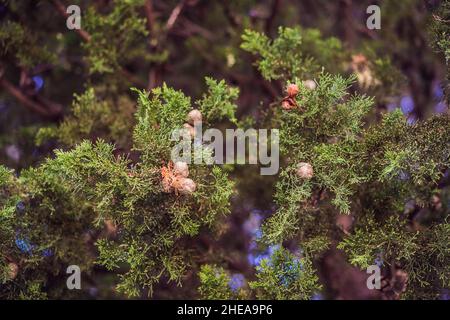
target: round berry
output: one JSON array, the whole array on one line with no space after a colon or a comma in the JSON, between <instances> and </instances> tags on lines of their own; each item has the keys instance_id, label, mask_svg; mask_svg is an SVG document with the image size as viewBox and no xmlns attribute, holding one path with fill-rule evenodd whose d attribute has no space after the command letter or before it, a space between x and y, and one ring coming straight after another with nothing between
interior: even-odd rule
<instances>
[{"instance_id":1,"label":"round berry","mask_svg":"<svg viewBox=\"0 0 450 320\"><path fill-rule=\"evenodd\" d=\"M289 84L286 89L287 94L291 97L295 96L299 93L299 89L297 85L295 84Z\"/></svg>"},{"instance_id":2,"label":"round berry","mask_svg":"<svg viewBox=\"0 0 450 320\"><path fill-rule=\"evenodd\" d=\"M299 177L303 179L311 179L313 176L314 175L313 168L309 163L302 162L297 165L297 169L296 172Z\"/></svg>"},{"instance_id":3,"label":"round berry","mask_svg":"<svg viewBox=\"0 0 450 320\"><path fill-rule=\"evenodd\" d=\"M14 280L17 276L19 271L19 268L17 264L12 262L8 263L8 276L10 280Z\"/></svg>"},{"instance_id":4,"label":"round berry","mask_svg":"<svg viewBox=\"0 0 450 320\"><path fill-rule=\"evenodd\" d=\"M180 176L186 178L188 177L189 173L188 165L186 162L178 161L174 164L174 173L176 176Z\"/></svg>"},{"instance_id":5,"label":"round berry","mask_svg":"<svg viewBox=\"0 0 450 320\"><path fill-rule=\"evenodd\" d=\"M189 124L194 125L194 124L202 121L202 115L200 111L196 109L193 110L188 113L188 115L187 120Z\"/></svg>"},{"instance_id":6,"label":"round berry","mask_svg":"<svg viewBox=\"0 0 450 320\"><path fill-rule=\"evenodd\" d=\"M310 80L307 80L303 81L303 85L308 89L310 90L314 90L315 89L317 85L315 81L308 79Z\"/></svg>"},{"instance_id":7,"label":"round berry","mask_svg":"<svg viewBox=\"0 0 450 320\"><path fill-rule=\"evenodd\" d=\"M186 122L183 126L184 128L187 132L190 138L193 139L195 136L195 131L194 127L187 123Z\"/></svg>"},{"instance_id":8,"label":"round berry","mask_svg":"<svg viewBox=\"0 0 450 320\"><path fill-rule=\"evenodd\" d=\"M196 189L196 185L194 181L192 179L186 178L182 178L180 182L178 190L180 193L181 194L185 195L189 195L193 193Z\"/></svg>"}]
</instances>

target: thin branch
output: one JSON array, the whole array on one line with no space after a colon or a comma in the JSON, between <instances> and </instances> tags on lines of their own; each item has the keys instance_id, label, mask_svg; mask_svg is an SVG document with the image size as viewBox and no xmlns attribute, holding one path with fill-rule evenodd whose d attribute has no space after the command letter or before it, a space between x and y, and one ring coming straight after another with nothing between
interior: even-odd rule
<instances>
[{"instance_id":1,"label":"thin branch","mask_svg":"<svg viewBox=\"0 0 450 320\"><path fill-rule=\"evenodd\" d=\"M166 38L168 33L172 30L179 17L181 12L185 5L185 1L183 0L178 3L178 4L172 11L166 23L165 28L166 32L162 35L162 39L158 40L158 44L155 48L151 48L153 52L157 52L160 45ZM145 10L147 18L147 27L149 31L150 41L151 39L154 22L153 2L151 0L147 0L145 4ZM157 85L158 77L158 71L161 68L152 64L148 72L147 89L149 91Z\"/></svg>"},{"instance_id":2,"label":"thin branch","mask_svg":"<svg viewBox=\"0 0 450 320\"><path fill-rule=\"evenodd\" d=\"M157 84L157 71L155 66L151 67L148 74L148 78L147 91L151 91L151 89L155 88Z\"/></svg>"},{"instance_id":3,"label":"thin branch","mask_svg":"<svg viewBox=\"0 0 450 320\"><path fill-rule=\"evenodd\" d=\"M59 0L52 0L52 1L54 5L61 15L67 19L69 16L69 15L66 11L66 6ZM81 29L76 29L76 31L84 41L89 42L91 39L91 37L89 33L83 29L79 28Z\"/></svg>"},{"instance_id":4,"label":"thin branch","mask_svg":"<svg viewBox=\"0 0 450 320\"><path fill-rule=\"evenodd\" d=\"M166 24L166 31L170 31L176 22L185 4L185 1L183 0L178 3L178 4L172 11Z\"/></svg>"},{"instance_id":5,"label":"thin branch","mask_svg":"<svg viewBox=\"0 0 450 320\"><path fill-rule=\"evenodd\" d=\"M43 116L50 118L57 118L61 115L62 109L60 105L53 103L47 104L48 108L41 102L50 102L44 100L39 102L33 100L21 92L23 91L16 87L4 78L0 78L0 87L4 88L7 92L13 96L21 103L26 107L31 110Z\"/></svg>"},{"instance_id":6,"label":"thin branch","mask_svg":"<svg viewBox=\"0 0 450 320\"><path fill-rule=\"evenodd\" d=\"M213 33L209 30L185 18L179 18L181 25L179 29L181 30L180 34L183 34L188 37L194 35L192 34L197 34L210 41L214 41L215 37Z\"/></svg>"},{"instance_id":7,"label":"thin branch","mask_svg":"<svg viewBox=\"0 0 450 320\"><path fill-rule=\"evenodd\" d=\"M446 23L450 23L450 20L446 20L435 14L432 15L435 20L441 22Z\"/></svg>"},{"instance_id":8,"label":"thin branch","mask_svg":"<svg viewBox=\"0 0 450 320\"><path fill-rule=\"evenodd\" d=\"M267 35L269 35L273 25L273 23L277 14L278 13L281 2L281 0L273 0L272 6L271 8L270 15L267 20L265 26L265 31Z\"/></svg>"},{"instance_id":9,"label":"thin branch","mask_svg":"<svg viewBox=\"0 0 450 320\"><path fill-rule=\"evenodd\" d=\"M145 87L145 85L141 80L136 77L123 67L121 67L120 72L131 82L135 84L140 87ZM66 12L65 5L59 0L52 0L52 2L60 14L66 18L69 16ZM86 31L82 29L80 29L76 31L84 41L87 42L91 41L91 35Z\"/></svg>"},{"instance_id":10,"label":"thin branch","mask_svg":"<svg viewBox=\"0 0 450 320\"><path fill-rule=\"evenodd\" d=\"M149 32L149 42L151 45L152 36L153 32L153 28L155 21L154 13L153 2L152 0L147 0L145 3L145 11L147 19L147 28ZM148 78L146 87L147 91L149 91L156 86L157 76L157 72L156 68L152 63L148 72ZM155 49L155 47L150 47L150 52L155 52L153 51L157 50L157 45Z\"/></svg>"},{"instance_id":11,"label":"thin branch","mask_svg":"<svg viewBox=\"0 0 450 320\"><path fill-rule=\"evenodd\" d=\"M150 37L151 36L155 19L154 17L153 10L153 1L151 0L147 0L145 3L145 11L147 19L147 28L149 32Z\"/></svg>"}]
</instances>

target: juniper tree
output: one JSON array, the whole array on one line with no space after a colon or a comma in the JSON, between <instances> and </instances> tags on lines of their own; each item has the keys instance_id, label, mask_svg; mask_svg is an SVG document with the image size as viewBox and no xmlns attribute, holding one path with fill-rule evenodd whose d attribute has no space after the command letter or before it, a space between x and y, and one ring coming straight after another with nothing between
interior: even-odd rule
<instances>
[{"instance_id":1,"label":"juniper tree","mask_svg":"<svg viewBox=\"0 0 450 320\"><path fill-rule=\"evenodd\" d=\"M448 192L439 188L439 183L447 176L450 163L450 119L448 114L438 115L416 123L409 123L400 110L385 114L379 123L367 124L366 120L374 106L374 99L350 89L356 80L355 76L345 77L322 72L306 61L314 61L308 50L314 51L314 46L302 50L302 33L300 29L280 29L278 38L271 41L261 34L249 31L244 34L242 47L258 55L257 66L267 79L280 78L286 83L288 96L295 98L288 109L278 101L272 104L265 125L280 128L280 149L285 162L275 187L276 212L263 223L261 243L293 246L304 250L299 263L310 264L311 255L317 260L329 248L335 246L347 254L349 262L363 269L379 263L386 277L383 286L384 298L398 298L404 291L407 298L438 298L442 289L449 287L449 240L448 207L436 204ZM289 277L277 263L285 249L281 249L256 269L257 282L250 282L246 290L258 298L310 298L320 285L314 279L314 269L296 270L298 285L282 290L278 287ZM200 274L201 282L200 291L206 298L217 298L224 295L223 283L212 283L215 272L226 278L225 270L205 266ZM349 214L354 221L351 227L338 225L336 217ZM305 86L304 78L315 77L315 87ZM290 56L303 67L310 69L301 69L297 63L289 63ZM295 39L296 46L281 45ZM265 295L257 292L264 287Z\"/></svg>"},{"instance_id":2,"label":"juniper tree","mask_svg":"<svg viewBox=\"0 0 450 320\"><path fill-rule=\"evenodd\" d=\"M74 264L81 266L84 284L103 291L98 297L118 297L108 289L115 286L121 297L151 296L166 281L178 285L168 297L198 297L212 299L309 299L327 287L321 266L325 253L337 249L345 253L348 261L364 271L370 265L379 264L383 272L383 298L437 298L442 288L449 288L448 212L449 120L447 113L414 123L398 110L380 115L379 106L385 106L407 86L401 69L417 62L418 52L409 60L409 54L424 44L421 32L417 41L402 38L409 27L416 31L424 27L419 0L383 2L383 29L375 36L347 17L339 26L353 24L351 32L371 41L354 42L346 32L331 32L330 12L340 12L340 4L327 1L289 3L268 15L265 1L72 1L82 8L82 30L65 30L66 2L58 0L46 1L2 1L0 9L0 88L42 119L22 115L24 109L11 110L13 121L2 119L1 145L16 142L28 152L36 143L46 156L13 164L17 171L0 165L0 297L16 299L91 297L87 292L66 291L66 266ZM179 165L171 163L172 131L185 127L190 110L199 110L204 127L280 128L281 172L277 177L257 177L248 166ZM222 237L231 223L224 217L230 213L232 193L236 204L257 197L276 204L274 212L264 220L258 246L270 246L269 255L245 276L233 274L237 268ZM434 14L430 30L437 49L445 55L448 50L447 1ZM217 244L201 247L210 234L219 238ZM243 252L246 238L231 234ZM341 217L355 219L352 226L340 224ZM229 81L202 79L210 73ZM427 73L426 61L412 70ZM243 213L237 208L232 218L243 219ZM282 25L276 38L272 38L277 25ZM368 4L362 1L352 6L362 8ZM300 22L316 28L294 26ZM417 90L416 75L410 76ZM19 118L20 129L13 128ZM205 158L211 154L202 148Z\"/></svg>"},{"instance_id":3,"label":"juniper tree","mask_svg":"<svg viewBox=\"0 0 450 320\"><path fill-rule=\"evenodd\" d=\"M450 4L448 1L444 1L435 11L433 15L433 21L429 29L432 39L432 43L436 49L444 55L445 60L447 67L447 81L450 74L450 42L449 37L450 29L449 25L448 20L450 13ZM449 93L448 82L447 85L447 102L449 99Z\"/></svg>"},{"instance_id":4,"label":"juniper tree","mask_svg":"<svg viewBox=\"0 0 450 320\"><path fill-rule=\"evenodd\" d=\"M142 288L148 289L151 296L153 284L163 276L179 283L189 264L188 258L194 249L186 246L181 239L195 236L203 226L212 227L229 211L229 198L232 192L232 184L224 171L217 166L198 165L189 167L189 176L196 184L196 190L181 194L163 189L162 163L170 163L172 149L175 144L171 136L174 130L182 128L188 113L192 107L189 97L164 85L153 90L150 95L143 91L138 91L138 106L134 133L134 150L140 153L140 161L135 163L126 157L114 154L114 146L100 139L95 142L84 140L68 151L55 151L55 158L46 160L42 165L21 172L20 177L16 177L6 169L2 167L2 239L2 262L3 278L2 295L9 297L23 296L33 298L36 283L44 287L49 285L47 272L58 272L65 265L75 264L88 271L95 259L84 248L92 226L96 226L100 231L106 222L112 228L95 242L100 255L94 261L110 270L126 266L128 271L120 276L119 290L130 296L138 296ZM209 92L197 103L204 116L204 124L213 125L219 115L234 118L233 90L209 78ZM221 104L230 106L224 115ZM14 266L18 270L16 275L8 271ZM79 102L78 97L74 103L77 108Z\"/></svg>"}]
</instances>

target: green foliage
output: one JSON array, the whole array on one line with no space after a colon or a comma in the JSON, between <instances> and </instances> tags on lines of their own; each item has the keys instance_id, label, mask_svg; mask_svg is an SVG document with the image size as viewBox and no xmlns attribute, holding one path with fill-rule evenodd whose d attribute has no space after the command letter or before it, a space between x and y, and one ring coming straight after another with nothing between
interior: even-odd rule
<instances>
[{"instance_id":1,"label":"green foliage","mask_svg":"<svg viewBox=\"0 0 450 320\"><path fill-rule=\"evenodd\" d=\"M89 64L89 71L91 74L96 73L110 73L116 71L120 65L131 59L136 51L135 47L139 45L147 35L147 31L145 27L145 20L139 16L137 8L143 4L142 0L130 0L128 1L114 1L114 5L108 14L102 15L92 6L88 8L83 16L83 25L86 30L91 36L90 41L83 43L83 47L87 52L87 60Z\"/></svg>"},{"instance_id":2,"label":"green foliage","mask_svg":"<svg viewBox=\"0 0 450 320\"><path fill-rule=\"evenodd\" d=\"M364 161L359 138L362 127L362 119L370 109L372 102L371 98L355 95L348 97L346 91L354 78L345 79L340 76L333 76L325 74L318 79L318 84L316 90L308 90L300 83L301 94L296 99L300 107L290 111L276 110L275 115L278 119L280 130L280 149L283 155L289 156L290 165L280 174L280 178L276 186L275 198L279 208L276 214L267 221L264 227L264 236L269 242L276 243L293 236L300 229L304 229L308 224L317 223L313 209L311 213L307 200L313 195L313 188L317 190L328 190L334 194L332 204L345 214L350 212L350 197L355 193L357 186L367 180L367 174L362 168ZM296 165L301 162L307 162L313 164L314 176L311 181L305 181L296 175Z\"/></svg>"},{"instance_id":3,"label":"green foliage","mask_svg":"<svg viewBox=\"0 0 450 320\"><path fill-rule=\"evenodd\" d=\"M450 14L450 2L446 1L442 1L441 5L435 13L433 17L433 22L430 27L431 31L432 31L435 38L435 44L437 49L441 51L444 54L447 64L450 60L450 42L449 38L450 32L450 27L448 21Z\"/></svg>"},{"instance_id":4,"label":"green foliage","mask_svg":"<svg viewBox=\"0 0 450 320\"><path fill-rule=\"evenodd\" d=\"M0 165L0 299L85 298L86 292L67 292L65 267L77 263L90 283L95 264L114 275L109 285L116 285L117 293L132 297L150 295L162 280L181 286L190 275L199 274L198 294L205 299L309 299L322 288L315 270L328 250L341 250L352 264L363 269L381 257L383 275L402 268L408 275L407 289L402 298L438 298L442 288L450 288L450 247L448 171L450 167L450 115L433 116L415 123L408 122L399 110L379 115L377 108L403 93L405 80L392 63L424 73L408 75L411 80L426 74L427 55L423 54L418 0L383 2L383 28L366 42L346 34L347 43L322 34L340 34L317 20L322 31L300 27L280 27L273 41L269 35L278 21L290 26L298 22L292 3L270 17L258 1L220 2L181 1L181 13L172 9L172 2L155 1L149 13L148 2L140 0L90 2L82 0L73 2L83 8L81 32L65 30L63 18L45 14L53 2L7 1L0 26L0 55L5 77L16 89L11 96L47 107L46 95L60 100L76 91L69 113L57 124L27 123L13 131L1 128L1 146L18 142L25 144L40 126L37 141L44 149L53 138L61 148L37 165L15 172ZM172 132L182 129L193 106L202 112L204 129L227 123L246 128L257 126L280 129L281 171L274 185L262 178L253 179L252 194L273 194L275 212L264 221L258 245L276 244L279 248L248 275L249 281L237 290L232 290L230 272L217 264L235 258L208 244L208 252L202 248L212 230L213 238L229 226L230 201L235 185L228 176L231 167L189 165L189 176L198 187L191 195L165 191L161 169L168 169L175 140ZM432 42L449 67L449 1L444 1L430 17ZM300 87L292 110L281 109L282 86L293 83ZM193 72L203 78L209 71L232 80L237 87L206 77L207 92L201 93ZM23 78L39 74L45 78L46 87L40 92L23 84ZM255 104L266 110L244 110L244 119L236 119L239 91L244 105ZM264 79L254 75L239 47L254 56L253 60ZM301 177L297 171L300 162L308 162L313 168L312 177ZM343 227L336 224L342 214L351 216L354 225ZM189 91L189 96L166 85L163 81ZM315 89L306 87L306 79L314 80ZM300 254L287 250L298 243ZM129 83L149 90L129 89ZM300 14L301 23L312 24ZM137 111L131 97L137 95ZM355 57L364 62L355 67ZM69 92L60 83L70 83ZM201 146L204 157L210 152ZM251 180L235 174L236 179ZM411 48L422 54L411 54Z\"/></svg>"},{"instance_id":5,"label":"green foliage","mask_svg":"<svg viewBox=\"0 0 450 320\"><path fill-rule=\"evenodd\" d=\"M20 293L19 298L21 300L43 300L47 299L47 298L46 294L42 292L42 287L41 283L37 282L30 282L27 286L25 290L24 290Z\"/></svg>"},{"instance_id":6,"label":"green foliage","mask_svg":"<svg viewBox=\"0 0 450 320\"><path fill-rule=\"evenodd\" d=\"M447 101L450 101L450 22L450 2L446 0L447 1L442 1L442 3L438 9L433 15L433 21L430 27L430 31L432 38L432 43L436 49L444 55L447 66L447 84L446 91Z\"/></svg>"},{"instance_id":7,"label":"green foliage","mask_svg":"<svg viewBox=\"0 0 450 320\"><path fill-rule=\"evenodd\" d=\"M6 185L9 182L11 174L11 170L8 169L3 166L0 166L0 186Z\"/></svg>"},{"instance_id":8,"label":"green foliage","mask_svg":"<svg viewBox=\"0 0 450 320\"><path fill-rule=\"evenodd\" d=\"M0 165L0 247L4 253L5 245L13 236L14 232L12 225L15 215L16 205L18 197L13 195L13 193L15 186L15 182L11 171L4 167ZM1 282L5 282L5 273L1 278ZM2 264L5 269L7 264ZM6 261L0 261L4 263Z\"/></svg>"},{"instance_id":9,"label":"green foliage","mask_svg":"<svg viewBox=\"0 0 450 320\"><path fill-rule=\"evenodd\" d=\"M341 43L337 38L333 38L323 39L319 31L315 29L288 28L280 27L278 31L278 37L272 41L265 35L256 31L246 30L242 36L243 43L241 44L241 48L260 57L257 63L258 69L267 80L280 79L308 78L313 77L319 73L322 67L326 67L327 70L336 70L336 66L339 68L337 61L341 61L343 57Z\"/></svg>"},{"instance_id":10,"label":"green foliage","mask_svg":"<svg viewBox=\"0 0 450 320\"><path fill-rule=\"evenodd\" d=\"M447 220L445 223L434 225L424 232L420 232L418 242L421 249L416 252L413 258L405 263L406 267L412 280L412 285L406 296L408 298L412 298L421 297L429 299L435 299L439 298L439 293L433 288L448 288L450 284L450 268L448 264L450 257L450 250L448 245L450 238L450 225Z\"/></svg>"},{"instance_id":11,"label":"green foliage","mask_svg":"<svg viewBox=\"0 0 450 320\"><path fill-rule=\"evenodd\" d=\"M203 265L199 273L199 278L202 285L197 289L202 299L220 299L222 300L229 299L233 296L229 287L230 278L222 268L212 265Z\"/></svg>"},{"instance_id":12,"label":"green foliage","mask_svg":"<svg viewBox=\"0 0 450 320\"><path fill-rule=\"evenodd\" d=\"M118 229L117 234L100 238L96 243L99 254L97 262L109 269L126 266L128 271L120 275L119 291L131 296L138 296L144 287L151 296L153 285L163 276L179 284L184 273L189 259L189 249L180 240L184 237L194 237L202 225L213 226L219 217L229 213L229 198L233 191L233 183L229 181L225 172L217 166L192 166L188 176L197 182L197 190L193 195L180 195L164 193L161 182L161 162L170 161L170 151L175 142L170 139L172 131L181 127L190 108L190 99L181 93L165 86L152 90L152 99L143 91L139 91L139 108L136 114L137 122L134 133L136 150L141 151L141 161L133 163L124 156L114 156L114 146L101 140L94 143L86 140L67 151L56 150L54 159L49 159L39 167L23 171L18 182L26 189L26 210L19 222L20 229L31 243L38 243L37 253L47 248L54 250L54 259L69 264L77 264L85 270L92 266L93 256L82 248L83 234L94 226L100 230L109 221ZM74 137L73 143L84 134L92 134L93 129L88 117L84 117L84 112L107 116L107 107L96 102L94 93L91 89L85 95L77 97L74 106L74 118L69 118L55 131L62 137ZM43 258L29 257L34 268L41 268ZM7 169L1 169L2 184L9 182ZM5 243L11 251L15 237L9 232L10 237ZM1 212L15 211L15 203L5 207ZM69 228L72 234L70 238L62 236ZM34 270L37 279L43 275ZM220 97L210 96L219 103ZM37 224L38 220L47 224ZM12 230L18 228L13 224Z\"/></svg>"},{"instance_id":13,"label":"green foliage","mask_svg":"<svg viewBox=\"0 0 450 320\"><path fill-rule=\"evenodd\" d=\"M31 31L26 29L18 23L9 21L0 23L0 55L3 56L12 55L19 65L29 68L41 63L51 63L56 59L55 55L47 48L45 46L41 46L39 37Z\"/></svg>"},{"instance_id":14,"label":"green foliage","mask_svg":"<svg viewBox=\"0 0 450 320\"><path fill-rule=\"evenodd\" d=\"M450 130L450 118L447 114L434 116L426 120L409 124L399 110L383 115L381 122L366 124L375 99L356 93L348 93L356 79L354 75L347 78L322 72L302 60L305 50L298 46L293 53L283 46L290 42L301 43L299 32L281 30L279 37L272 41L258 33L247 31L244 37L243 48L262 57L257 63L261 72L267 79L280 79L286 83L293 82L299 87L299 94L295 96L296 107L289 110L282 109L279 102L273 104L267 115L266 126L280 128L280 148L285 164L276 183L275 201L278 210L263 223L263 243L281 243L285 241L298 241L317 258L334 241L338 241L338 248L346 252L351 263L363 269L375 263L375 259L381 255L387 266L401 268L407 272L410 278L405 296L415 298L438 297L440 288L448 287L448 269L442 263L449 251L442 246L442 239L446 239L448 212L436 217L410 222L404 212L406 203L412 201L417 207L428 207L444 172L450 167ZM336 225L336 213L350 214L357 220L354 231L344 230L347 235L341 243L342 232ZM370 64L375 77L389 83L389 63L379 60ZM311 164L314 172L311 180L300 177L296 171L297 165L303 161ZM298 61L308 70L315 70L316 89L307 89L301 79L310 75L299 67ZM260 281L263 288L277 287L274 283L276 276ZM424 250L429 250L431 263L424 260ZM280 293L264 296L269 298L282 297ZM410 223L423 225L421 228L411 227ZM272 268L275 274L280 268ZM434 238L439 232L441 239ZM315 52L320 57L324 52ZM290 293L282 298L291 298Z\"/></svg>"},{"instance_id":15,"label":"green foliage","mask_svg":"<svg viewBox=\"0 0 450 320\"><path fill-rule=\"evenodd\" d=\"M172 138L172 132L183 127L187 113L190 111L191 102L189 97L187 97L181 92L168 87L164 84L161 88L154 88L150 99L145 91L134 90L138 93L138 110L136 114L137 124L133 133L135 149L140 151L144 162L154 164L159 164L161 159L169 159L171 150L174 145Z\"/></svg>"},{"instance_id":16,"label":"green foliage","mask_svg":"<svg viewBox=\"0 0 450 320\"><path fill-rule=\"evenodd\" d=\"M398 217L392 216L380 226L369 218L360 222L362 229L356 228L354 233L350 236L346 238L337 247L349 253L349 261L353 264L365 269L374 263L374 258L378 254L382 253L383 259L389 263L396 261L407 260L411 259L415 252L419 249L415 242L418 233L406 231L405 221L400 221Z\"/></svg>"},{"instance_id":17,"label":"green foliage","mask_svg":"<svg viewBox=\"0 0 450 320\"><path fill-rule=\"evenodd\" d=\"M314 293L321 289L321 285L318 282L318 278L313 268L311 259L306 255L301 257L295 256L286 249L280 247L274 251L270 258L266 258L262 260L260 265L256 267L256 280L248 282L248 286L244 284L239 288L233 290L230 284L232 279L223 268L212 265L203 265L199 273L200 285L198 291L202 299L236 299L248 297L252 297L265 300L276 299L284 299L303 300L310 299Z\"/></svg>"},{"instance_id":18,"label":"green foliage","mask_svg":"<svg viewBox=\"0 0 450 320\"><path fill-rule=\"evenodd\" d=\"M19 179L11 175L3 186L3 192L7 195L6 200L1 212L2 227L0 231L2 257L0 263L3 267L13 263L17 266L18 272L16 279L7 279L0 291L0 296L6 298L39 298L46 294L52 295L61 290L62 283L50 285L48 275L59 277L67 265L76 264L84 271L92 264L93 259L84 243L83 235L88 231L92 220L92 213L86 201L77 199L60 175L57 160L49 160L40 167L22 171ZM38 293L48 285L52 288L46 292ZM67 237L67 230L70 230L72 237Z\"/></svg>"},{"instance_id":19,"label":"green foliage","mask_svg":"<svg viewBox=\"0 0 450 320\"><path fill-rule=\"evenodd\" d=\"M249 283L250 288L256 291L256 297L259 299L282 299L305 300L310 299L314 293L321 289L321 287L318 282L318 278L313 268L311 260L307 256L300 258L295 256L285 249L281 248L276 250L271 258L262 260L261 266L257 267L256 280Z\"/></svg>"},{"instance_id":20,"label":"green foliage","mask_svg":"<svg viewBox=\"0 0 450 320\"><path fill-rule=\"evenodd\" d=\"M300 218L302 219L302 223L306 223L308 221L303 221L304 214L300 216L298 210L311 195L311 184L307 183L299 183L300 181L295 173L295 168L291 167L285 169L280 173L281 183L277 183L275 198L279 206L277 213L268 219L263 226L263 236L268 243L279 243L283 241L283 239L290 239L301 227Z\"/></svg>"},{"instance_id":21,"label":"green foliage","mask_svg":"<svg viewBox=\"0 0 450 320\"><path fill-rule=\"evenodd\" d=\"M73 146L85 139L90 139L95 140L98 138L108 139L120 146L124 147L129 143L131 136L128 131L128 127L133 120L132 111L129 101L124 97L117 103L103 99L101 100L96 97L94 89L90 88L83 95L75 95L72 107L72 114L65 117L64 121L57 127L49 127L41 128L37 134L36 138L38 146L46 140L51 138L55 138L62 144L66 146Z\"/></svg>"},{"instance_id":22,"label":"green foliage","mask_svg":"<svg viewBox=\"0 0 450 320\"><path fill-rule=\"evenodd\" d=\"M207 123L212 123L227 119L233 123L238 122L234 115L237 107L235 101L239 94L239 89L226 86L224 79L219 82L207 76L206 81L208 88L207 94L204 94L201 100L197 101L197 104L203 116Z\"/></svg>"},{"instance_id":23,"label":"green foliage","mask_svg":"<svg viewBox=\"0 0 450 320\"><path fill-rule=\"evenodd\" d=\"M449 268L446 262L450 257L450 251L448 247L448 241L450 236L448 223L434 225L426 229L416 231L408 230L405 220L397 216L390 216L385 222L377 223L369 216L358 222L354 233L344 239L338 246L348 254L351 263L364 269L373 264L375 257L381 257L386 267L401 265L403 269L407 271L411 289L405 294L412 298L418 297L436 299L439 295L432 287L449 287Z\"/></svg>"}]
</instances>

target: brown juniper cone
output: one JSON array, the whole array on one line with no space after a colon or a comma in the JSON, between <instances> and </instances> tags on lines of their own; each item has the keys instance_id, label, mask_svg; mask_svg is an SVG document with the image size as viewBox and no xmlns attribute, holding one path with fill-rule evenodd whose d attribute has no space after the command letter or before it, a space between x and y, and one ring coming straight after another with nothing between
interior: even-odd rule
<instances>
[{"instance_id":1,"label":"brown juniper cone","mask_svg":"<svg viewBox=\"0 0 450 320\"><path fill-rule=\"evenodd\" d=\"M294 97L299 93L299 89L297 85L295 84L290 84L287 86L286 93L287 93L289 97Z\"/></svg>"},{"instance_id":2,"label":"brown juniper cone","mask_svg":"<svg viewBox=\"0 0 450 320\"><path fill-rule=\"evenodd\" d=\"M175 167L171 161L166 168L164 165L161 169L162 180L162 184L164 192L168 193L175 192L178 196L178 194L187 195L192 194L196 189L196 183L191 179L187 178L189 172L187 163L181 162L175 162Z\"/></svg>"},{"instance_id":3,"label":"brown juniper cone","mask_svg":"<svg viewBox=\"0 0 450 320\"><path fill-rule=\"evenodd\" d=\"M202 120L202 115L200 111L196 109L193 109L188 113L186 121L188 122L183 125L185 131L186 129L191 139L194 139L195 135L195 127L193 127L197 124L201 124Z\"/></svg>"},{"instance_id":4,"label":"brown juniper cone","mask_svg":"<svg viewBox=\"0 0 450 320\"><path fill-rule=\"evenodd\" d=\"M163 179L162 184L164 192L168 193L172 193L173 192L173 188L171 184L171 181L167 179Z\"/></svg>"},{"instance_id":5,"label":"brown juniper cone","mask_svg":"<svg viewBox=\"0 0 450 320\"><path fill-rule=\"evenodd\" d=\"M179 178L179 184L177 188L176 189L179 193L184 195L188 195L192 193L196 190L196 186L195 182L191 179L187 178Z\"/></svg>"},{"instance_id":6,"label":"brown juniper cone","mask_svg":"<svg viewBox=\"0 0 450 320\"><path fill-rule=\"evenodd\" d=\"M104 221L105 227L106 236L110 238L114 238L117 235L118 229L117 225L115 224L113 220L109 219L107 219Z\"/></svg>"},{"instance_id":7,"label":"brown juniper cone","mask_svg":"<svg viewBox=\"0 0 450 320\"><path fill-rule=\"evenodd\" d=\"M196 184L193 180L188 178L189 172L188 164L184 162L179 161L174 164L170 161L167 167L163 166L161 169L162 180L162 184L164 192L168 193L175 192L178 196L178 194L187 195L192 194L196 189ZM195 128L192 126L202 122L202 116L201 112L197 109L193 109L188 113L187 118L187 122L183 126L190 136L192 140L195 136Z\"/></svg>"},{"instance_id":8,"label":"brown juniper cone","mask_svg":"<svg viewBox=\"0 0 450 320\"><path fill-rule=\"evenodd\" d=\"M188 164L185 162L177 161L174 165L173 172L176 176L180 176L186 178L188 177L189 173Z\"/></svg>"},{"instance_id":9,"label":"brown juniper cone","mask_svg":"<svg viewBox=\"0 0 450 320\"><path fill-rule=\"evenodd\" d=\"M387 300L396 300L400 299L401 294L406 291L407 287L408 277L408 273L401 269L395 269L391 277L382 279L381 284L382 299Z\"/></svg>"},{"instance_id":10,"label":"brown juniper cone","mask_svg":"<svg viewBox=\"0 0 450 320\"><path fill-rule=\"evenodd\" d=\"M189 123L185 123L183 126L186 131L187 129L188 136L189 134L190 139L194 139L195 135L195 128L191 125Z\"/></svg>"},{"instance_id":11,"label":"brown juniper cone","mask_svg":"<svg viewBox=\"0 0 450 320\"><path fill-rule=\"evenodd\" d=\"M314 175L314 173L312 165L308 163L304 162L301 162L297 164L296 173L300 178L308 180L312 178Z\"/></svg>"},{"instance_id":12,"label":"brown juniper cone","mask_svg":"<svg viewBox=\"0 0 450 320\"><path fill-rule=\"evenodd\" d=\"M290 110L298 107L298 105L295 99L295 98L299 92L299 87L295 84L289 84L286 89L287 96L283 98L281 105L284 110Z\"/></svg>"},{"instance_id":13,"label":"brown juniper cone","mask_svg":"<svg viewBox=\"0 0 450 320\"><path fill-rule=\"evenodd\" d=\"M19 271L19 268L17 264L13 262L10 262L8 265L9 270L8 271L8 275L10 280L14 280L17 276Z\"/></svg>"},{"instance_id":14,"label":"brown juniper cone","mask_svg":"<svg viewBox=\"0 0 450 320\"><path fill-rule=\"evenodd\" d=\"M202 122L202 115L200 111L196 109L193 109L188 113L187 120L190 125L194 125L194 124Z\"/></svg>"},{"instance_id":15,"label":"brown juniper cone","mask_svg":"<svg viewBox=\"0 0 450 320\"><path fill-rule=\"evenodd\" d=\"M282 108L285 110L290 110L296 108L298 106L296 102L293 98L289 97L285 97L282 101Z\"/></svg>"}]
</instances>

